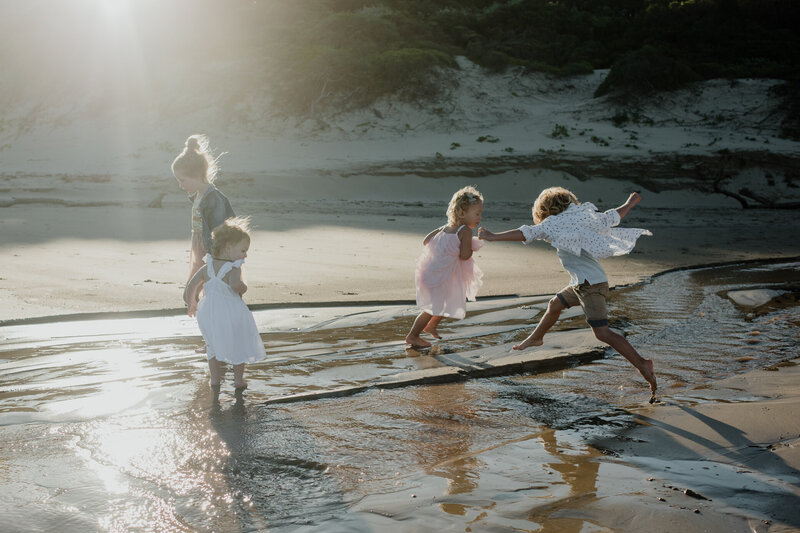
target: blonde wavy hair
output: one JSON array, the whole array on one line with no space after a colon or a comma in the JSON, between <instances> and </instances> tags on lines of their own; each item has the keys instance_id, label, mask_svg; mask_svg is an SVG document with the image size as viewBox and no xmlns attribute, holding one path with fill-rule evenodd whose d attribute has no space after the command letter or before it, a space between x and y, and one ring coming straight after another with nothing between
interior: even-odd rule
<instances>
[{"instance_id":1,"label":"blonde wavy hair","mask_svg":"<svg viewBox=\"0 0 800 533\"><path fill-rule=\"evenodd\" d=\"M449 226L455 226L460 221L469 207L477 203L483 203L484 199L480 192L473 186L467 186L458 190L451 199L446 212Z\"/></svg>"},{"instance_id":2,"label":"blonde wavy hair","mask_svg":"<svg viewBox=\"0 0 800 533\"><path fill-rule=\"evenodd\" d=\"M206 135L196 134L187 138L184 148L180 154L175 158L171 166L173 173L177 176L178 174L195 178L201 178L208 183L212 183L216 177L219 170L218 160L223 154L215 157L210 147L210 141Z\"/></svg>"},{"instance_id":3,"label":"blonde wavy hair","mask_svg":"<svg viewBox=\"0 0 800 533\"><path fill-rule=\"evenodd\" d=\"M250 217L232 217L227 219L220 225L213 229L212 234L211 253L212 257L219 258L227 246L246 240L248 245L250 244Z\"/></svg>"},{"instance_id":4,"label":"blonde wavy hair","mask_svg":"<svg viewBox=\"0 0 800 533\"><path fill-rule=\"evenodd\" d=\"M532 215L535 224L539 224L549 216L559 214L563 212L572 204L579 205L579 201L574 193L562 187L551 187L542 191L535 201L532 208Z\"/></svg>"}]
</instances>

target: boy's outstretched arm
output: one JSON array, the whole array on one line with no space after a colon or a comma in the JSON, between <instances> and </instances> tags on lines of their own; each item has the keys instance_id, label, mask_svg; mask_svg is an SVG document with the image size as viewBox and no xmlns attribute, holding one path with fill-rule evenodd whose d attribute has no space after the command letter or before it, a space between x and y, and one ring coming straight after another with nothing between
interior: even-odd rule
<instances>
[{"instance_id":1,"label":"boy's outstretched arm","mask_svg":"<svg viewBox=\"0 0 800 533\"><path fill-rule=\"evenodd\" d=\"M641 200L641 196L639 192L632 192L629 197L625 203L616 209L621 219L625 217L634 206L638 204Z\"/></svg>"},{"instance_id":2,"label":"boy's outstretched arm","mask_svg":"<svg viewBox=\"0 0 800 533\"><path fill-rule=\"evenodd\" d=\"M482 227L478 229L478 237L483 240L490 241L517 241L521 242L526 240L521 230L516 229L498 233L493 233Z\"/></svg>"}]
</instances>

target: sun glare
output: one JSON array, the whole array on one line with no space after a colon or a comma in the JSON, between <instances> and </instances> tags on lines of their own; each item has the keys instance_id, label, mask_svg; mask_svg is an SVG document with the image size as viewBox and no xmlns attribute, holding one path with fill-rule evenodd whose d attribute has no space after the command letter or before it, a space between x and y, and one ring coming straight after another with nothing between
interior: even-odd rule
<instances>
[{"instance_id":1,"label":"sun glare","mask_svg":"<svg viewBox=\"0 0 800 533\"><path fill-rule=\"evenodd\" d=\"M118 20L130 14L130 0L93 0L97 7L102 10L106 18L110 21Z\"/></svg>"}]
</instances>

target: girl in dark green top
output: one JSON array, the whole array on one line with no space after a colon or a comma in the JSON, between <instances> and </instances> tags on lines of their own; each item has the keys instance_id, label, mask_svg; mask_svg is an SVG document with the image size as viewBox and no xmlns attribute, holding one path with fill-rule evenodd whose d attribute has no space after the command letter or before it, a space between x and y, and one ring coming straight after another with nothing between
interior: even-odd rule
<instances>
[{"instance_id":1,"label":"girl in dark green top","mask_svg":"<svg viewBox=\"0 0 800 533\"><path fill-rule=\"evenodd\" d=\"M172 163L172 171L181 189L188 193L193 202L191 223L192 235L190 253L190 271L187 279L191 279L195 272L204 265L203 259L211 246L211 231L227 219L236 216L228 199L213 185L218 169L217 159L212 154L207 136L203 135L192 135L186 140L185 147Z\"/></svg>"}]
</instances>

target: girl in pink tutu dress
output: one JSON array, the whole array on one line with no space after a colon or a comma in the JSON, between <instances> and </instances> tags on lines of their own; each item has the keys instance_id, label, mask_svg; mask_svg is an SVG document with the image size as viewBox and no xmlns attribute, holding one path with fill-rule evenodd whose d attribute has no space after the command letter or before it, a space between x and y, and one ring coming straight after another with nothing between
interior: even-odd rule
<instances>
[{"instance_id":1,"label":"girl in pink tutu dress","mask_svg":"<svg viewBox=\"0 0 800 533\"><path fill-rule=\"evenodd\" d=\"M442 317L461 319L465 316L467 300L473 301L482 282L482 273L472 257L473 251L480 247L481 241L473 237L473 231L480 224L484 198L474 187L468 186L459 190L453 195L447 210L448 224L434 230L426 236L423 242L425 248L416 265L415 279L417 304L421 310L405 340L414 348L431 347L430 343L420 337L423 331L439 339L437 327Z\"/></svg>"}]
</instances>

